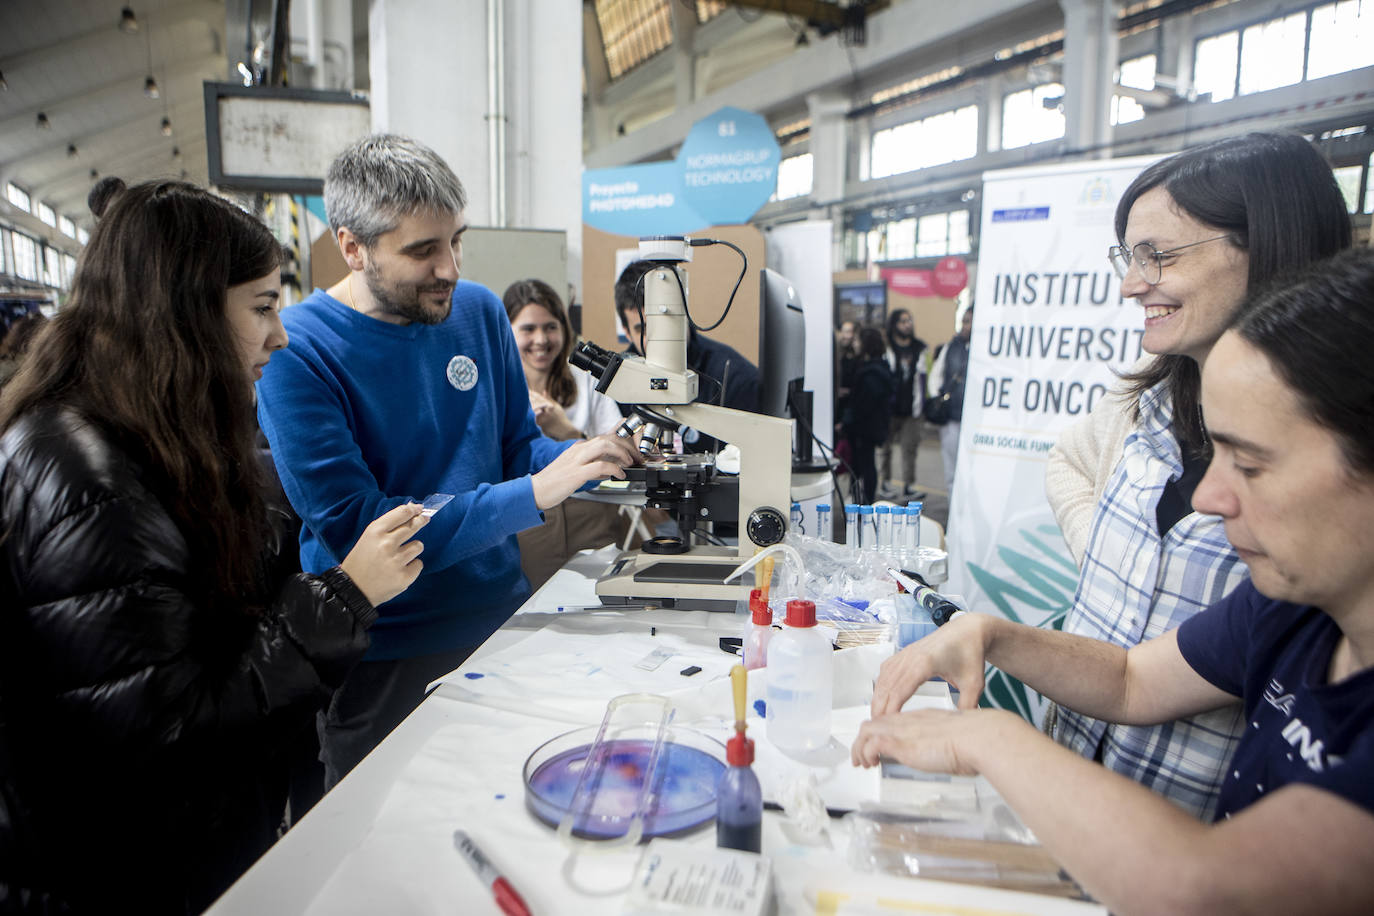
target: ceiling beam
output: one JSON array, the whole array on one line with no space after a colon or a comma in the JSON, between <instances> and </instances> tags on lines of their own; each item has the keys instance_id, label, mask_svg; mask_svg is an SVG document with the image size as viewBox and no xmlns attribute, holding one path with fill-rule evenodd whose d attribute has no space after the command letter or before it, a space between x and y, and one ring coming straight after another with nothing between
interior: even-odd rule
<instances>
[{"instance_id":1,"label":"ceiling beam","mask_svg":"<svg viewBox=\"0 0 1374 916\"><path fill-rule=\"evenodd\" d=\"M93 54L106 46L127 42L138 42L141 48L148 39L142 37L144 31L151 29L166 31L189 21L200 21L205 23L216 43L222 45L220 36L224 23L224 9L223 5L203 0L192 0L151 13L145 13L140 23L141 32L133 35L118 30L118 20L112 18L107 24L47 45L31 48L4 58L3 69L12 77L30 66L49 63L54 59L75 59Z\"/></svg>"},{"instance_id":2,"label":"ceiling beam","mask_svg":"<svg viewBox=\"0 0 1374 916\"><path fill-rule=\"evenodd\" d=\"M51 130L61 130L61 117L86 106L99 107L112 113L118 107L112 103L123 100L142 97L144 77L148 76L146 66L141 65L135 69L103 79L98 85L88 91L61 99L14 114L0 121L0 135L22 130L36 130L35 119L39 112L45 113L52 125ZM178 84L188 78L199 80L207 76L222 77L227 66L222 55L202 55L192 58L182 58L174 69L164 71L164 80L169 84ZM150 105L161 104L155 100L147 100Z\"/></svg>"},{"instance_id":3,"label":"ceiling beam","mask_svg":"<svg viewBox=\"0 0 1374 916\"><path fill-rule=\"evenodd\" d=\"M76 159L81 161L102 155L109 151L167 140L160 133L161 118L168 117L173 124L173 138L204 135L204 113L203 98L187 93L185 102L169 109L149 110L92 133L78 134L69 137L54 137L52 142L42 148L0 164L0 176L19 176L31 184L42 184L56 165L73 160L66 153L67 145L76 145L78 152Z\"/></svg>"}]
</instances>

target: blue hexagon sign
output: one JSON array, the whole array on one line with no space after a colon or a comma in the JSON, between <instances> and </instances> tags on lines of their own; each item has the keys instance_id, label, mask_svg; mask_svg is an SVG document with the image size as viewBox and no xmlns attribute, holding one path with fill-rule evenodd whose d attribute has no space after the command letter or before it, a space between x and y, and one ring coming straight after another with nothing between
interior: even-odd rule
<instances>
[{"instance_id":1,"label":"blue hexagon sign","mask_svg":"<svg viewBox=\"0 0 1374 916\"><path fill-rule=\"evenodd\" d=\"M693 125L684 142L677 158L682 170L683 192L686 203L711 225L745 223L766 203L776 188L780 150L772 130L761 115L732 107L725 107Z\"/></svg>"},{"instance_id":2,"label":"blue hexagon sign","mask_svg":"<svg viewBox=\"0 0 1374 916\"><path fill-rule=\"evenodd\" d=\"M728 106L692 126L675 161L583 171L583 221L603 231L629 235L682 234L714 225L745 223L766 203L776 187L780 151L771 129L761 115Z\"/></svg>"}]
</instances>

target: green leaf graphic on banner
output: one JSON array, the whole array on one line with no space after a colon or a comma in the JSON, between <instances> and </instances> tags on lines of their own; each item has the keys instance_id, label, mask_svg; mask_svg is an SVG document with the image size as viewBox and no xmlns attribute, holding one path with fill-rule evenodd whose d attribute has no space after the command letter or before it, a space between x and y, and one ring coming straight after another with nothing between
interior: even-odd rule
<instances>
[{"instance_id":1,"label":"green leaf graphic on banner","mask_svg":"<svg viewBox=\"0 0 1374 916\"><path fill-rule=\"evenodd\" d=\"M1009 571L1002 577L971 562L968 567L979 588L1004 616L1015 622L1025 622L1042 627L1060 630L1077 586L1077 570L1073 563L1030 529L1019 529L1020 538L1044 558L1054 562L1054 566L1011 546L998 546L997 554ZM1029 721L1037 722L1045 705L1044 698L1025 687L1022 683L998 670L989 667L984 693L980 705L1015 711ZM1022 620L1027 610L1047 611L1036 621ZM1037 530L1045 535L1058 535L1058 529L1052 525L1040 525Z\"/></svg>"}]
</instances>

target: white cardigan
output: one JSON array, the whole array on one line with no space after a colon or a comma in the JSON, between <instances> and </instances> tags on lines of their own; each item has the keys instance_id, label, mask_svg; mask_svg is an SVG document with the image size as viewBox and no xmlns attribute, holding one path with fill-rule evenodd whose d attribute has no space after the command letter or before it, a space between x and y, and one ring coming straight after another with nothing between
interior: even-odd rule
<instances>
[{"instance_id":1,"label":"white cardigan","mask_svg":"<svg viewBox=\"0 0 1374 916\"><path fill-rule=\"evenodd\" d=\"M1050 505L1076 563L1081 565L1098 501L1122 456L1125 440L1135 426L1132 416L1135 399L1114 390L1103 398L1088 415L1062 431L1055 445L1049 452L1045 475L1045 489Z\"/></svg>"}]
</instances>

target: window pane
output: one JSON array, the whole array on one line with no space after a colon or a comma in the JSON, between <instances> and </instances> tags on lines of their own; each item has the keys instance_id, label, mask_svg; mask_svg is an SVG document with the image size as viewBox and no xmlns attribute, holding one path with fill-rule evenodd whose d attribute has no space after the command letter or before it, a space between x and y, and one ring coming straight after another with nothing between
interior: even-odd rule
<instances>
[{"instance_id":1,"label":"window pane","mask_svg":"<svg viewBox=\"0 0 1374 916\"><path fill-rule=\"evenodd\" d=\"M12 183L7 183L6 190L8 200L17 207L27 212L31 212L31 200L29 194Z\"/></svg>"},{"instance_id":2,"label":"window pane","mask_svg":"<svg viewBox=\"0 0 1374 916\"><path fill-rule=\"evenodd\" d=\"M76 228L74 222L66 216L60 216L58 220L58 228L63 234L70 238L76 238Z\"/></svg>"},{"instance_id":3,"label":"window pane","mask_svg":"<svg viewBox=\"0 0 1374 916\"><path fill-rule=\"evenodd\" d=\"M1337 183L1346 202L1348 212L1353 214L1358 211L1359 184L1363 168L1360 164L1332 169Z\"/></svg>"},{"instance_id":4,"label":"window pane","mask_svg":"<svg viewBox=\"0 0 1374 916\"><path fill-rule=\"evenodd\" d=\"M1145 115L1145 109L1134 99L1126 96L1114 95L1111 100L1110 115L1110 123L1114 125L1129 123L1143 119Z\"/></svg>"},{"instance_id":5,"label":"window pane","mask_svg":"<svg viewBox=\"0 0 1374 916\"><path fill-rule=\"evenodd\" d=\"M1367 169L1370 176L1366 183L1365 199L1363 210L1363 214L1374 214L1374 154L1371 154L1370 158L1367 164Z\"/></svg>"},{"instance_id":6,"label":"window pane","mask_svg":"<svg viewBox=\"0 0 1374 916\"><path fill-rule=\"evenodd\" d=\"M1245 28L1241 43L1240 78L1240 94L1246 94L1268 90L1301 82L1303 75L1304 46L1306 38L1306 13L1299 13Z\"/></svg>"},{"instance_id":7,"label":"window pane","mask_svg":"<svg viewBox=\"0 0 1374 916\"><path fill-rule=\"evenodd\" d=\"M1155 89L1156 55L1150 54L1123 61L1120 66L1119 85L1146 90Z\"/></svg>"},{"instance_id":8,"label":"window pane","mask_svg":"<svg viewBox=\"0 0 1374 916\"><path fill-rule=\"evenodd\" d=\"M86 245L89 241L89 232L83 227L78 227L77 232L77 239L82 245Z\"/></svg>"},{"instance_id":9,"label":"window pane","mask_svg":"<svg viewBox=\"0 0 1374 916\"><path fill-rule=\"evenodd\" d=\"M1230 32L1199 41L1196 46L1194 69L1194 89L1199 94L1210 93L1211 101L1222 101L1234 97L1235 90L1239 37L1239 32Z\"/></svg>"},{"instance_id":10,"label":"window pane","mask_svg":"<svg viewBox=\"0 0 1374 916\"><path fill-rule=\"evenodd\" d=\"M968 253L971 249L971 243L969 234L970 214L969 210L959 210L949 213L949 240L948 253L952 255Z\"/></svg>"},{"instance_id":11,"label":"window pane","mask_svg":"<svg viewBox=\"0 0 1374 916\"><path fill-rule=\"evenodd\" d=\"M52 287L60 287L62 283L60 250L44 246L43 251L44 273L43 282Z\"/></svg>"},{"instance_id":12,"label":"window pane","mask_svg":"<svg viewBox=\"0 0 1374 916\"><path fill-rule=\"evenodd\" d=\"M870 152L870 176L874 179L970 158L977 154L977 106L966 106L874 133Z\"/></svg>"},{"instance_id":13,"label":"window pane","mask_svg":"<svg viewBox=\"0 0 1374 916\"><path fill-rule=\"evenodd\" d=\"M76 258L69 254L64 253L62 258L63 264L63 289L70 289L74 277L76 266Z\"/></svg>"},{"instance_id":14,"label":"window pane","mask_svg":"<svg viewBox=\"0 0 1374 916\"><path fill-rule=\"evenodd\" d=\"M37 246L35 240L19 232L14 232L12 236L15 261L14 270L15 275L25 280L38 281L39 277L38 272Z\"/></svg>"},{"instance_id":15,"label":"window pane","mask_svg":"<svg viewBox=\"0 0 1374 916\"><path fill-rule=\"evenodd\" d=\"M915 256L916 242L916 218L909 218L888 223L886 229L886 248L884 260L901 260L910 259Z\"/></svg>"},{"instance_id":16,"label":"window pane","mask_svg":"<svg viewBox=\"0 0 1374 916\"><path fill-rule=\"evenodd\" d=\"M44 223L54 228L57 226L57 215L52 207L40 201L38 204L38 216Z\"/></svg>"},{"instance_id":17,"label":"window pane","mask_svg":"<svg viewBox=\"0 0 1374 916\"><path fill-rule=\"evenodd\" d=\"M939 257L948 253L948 213L923 215L919 221L918 228L917 257Z\"/></svg>"},{"instance_id":18,"label":"window pane","mask_svg":"<svg viewBox=\"0 0 1374 916\"><path fill-rule=\"evenodd\" d=\"M781 200L810 195L813 185L813 156L810 152L783 159L779 164L776 199Z\"/></svg>"},{"instance_id":19,"label":"window pane","mask_svg":"<svg viewBox=\"0 0 1374 916\"><path fill-rule=\"evenodd\" d=\"M1046 108L1043 101L1047 98L1063 97L1064 89L1061 84L1051 83L1007 95L1003 103L1002 146L1009 149L1060 138L1065 133L1065 118L1063 112L1055 108Z\"/></svg>"},{"instance_id":20,"label":"window pane","mask_svg":"<svg viewBox=\"0 0 1374 916\"><path fill-rule=\"evenodd\" d=\"M1374 65L1374 2L1362 2L1358 0L1345 1L1318 7L1312 13L1307 79L1313 79L1358 68Z\"/></svg>"}]
</instances>

